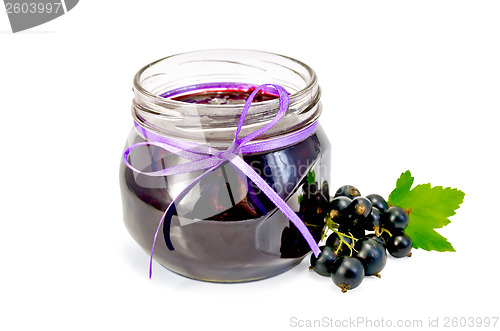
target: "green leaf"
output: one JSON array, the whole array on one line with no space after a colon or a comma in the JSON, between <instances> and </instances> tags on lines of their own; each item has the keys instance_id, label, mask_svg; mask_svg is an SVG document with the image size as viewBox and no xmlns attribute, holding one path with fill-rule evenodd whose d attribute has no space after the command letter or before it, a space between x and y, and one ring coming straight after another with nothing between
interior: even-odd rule
<instances>
[{"instance_id":1,"label":"green leaf","mask_svg":"<svg viewBox=\"0 0 500 331\"><path fill-rule=\"evenodd\" d=\"M316 180L315 182L315 172L313 171L309 171L307 174L306 181L310 184L315 184Z\"/></svg>"},{"instance_id":2,"label":"green leaf","mask_svg":"<svg viewBox=\"0 0 500 331\"><path fill-rule=\"evenodd\" d=\"M390 201L393 205L399 206L399 204L400 200L406 196L410 190L414 180L409 170L405 171L407 172L402 173L399 179L397 180L396 187L391 193L389 196L388 202Z\"/></svg>"},{"instance_id":3,"label":"green leaf","mask_svg":"<svg viewBox=\"0 0 500 331\"><path fill-rule=\"evenodd\" d=\"M389 197L388 203L406 209L412 209L409 218L409 224L405 231L408 236L412 239L414 248L421 248L428 251L433 250L442 252L447 251L455 251L452 245L442 236L433 229L442 227L450 223L449 217L455 215L455 210L458 209L463 201L465 194L461 190L450 188L444 188L440 186L433 187L429 184L420 184L411 189L414 180L409 171L405 171L398 180L395 188Z\"/></svg>"},{"instance_id":4,"label":"green leaf","mask_svg":"<svg viewBox=\"0 0 500 331\"><path fill-rule=\"evenodd\" d=\"M436 250L434 251L444 252L448 251L451 252L455 252L455 250L450 242L444 237L431 228L427 228L423 227L418 228L412 227L409 232L407 227L405 231L408 236L412 239L413 244L413 248L420 248L427 251ZM415 218L412 219L415 220Z\"/></svg>"}]
</instances>

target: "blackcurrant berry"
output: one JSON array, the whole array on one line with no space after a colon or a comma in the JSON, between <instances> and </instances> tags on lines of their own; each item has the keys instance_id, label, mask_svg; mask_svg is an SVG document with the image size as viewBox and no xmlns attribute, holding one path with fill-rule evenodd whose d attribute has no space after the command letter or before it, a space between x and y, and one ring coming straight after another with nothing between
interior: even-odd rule
<instances>
[{"instance_id":1,"label":"blackcurrant berry","mask_svg":"<svg viewBox=\"0 0 500 331\"><path fill-rule=\"evenodd\" d=\"M309 193L312 194L316 194L318 190L318 186L317 183L312 183L314 184L310 184L309 189Z\"/></svg>"},{"instance_id":2,"label":"blackcurrant berry","mask_svg":"<svg viewBox=\"0 0 500 331\"><path fill-rule=\"evenodd\" d=\"M389 239L393 236L399 235L403 235L404 233L404 231L399 229L393 229L390 233L386 231L382 231L380 237L383 238L383 239L387 247L387 243Z\"/></svg>"},{"instance_id":3,"label":"blackcurrant berry","mask_svg":"<svg viewBox=\"0 0 500 331\"><path fill-rule=\"evenodd\" d=\"M312 269L320 275L325 276L330 276L330 270L333 263L337 257L333 248L329 246L320 246L320 255L316 258L314 254L311 254L310 261L310 265L311 265L310 269Z\"/></svg>"},{"instance_id":4,"label":"blackcurrant berry","mask_svg":"<svg viewBox=\"0 0 500 331\"><path fill-rule=\"evenodd\" d=\"M367 198L363 197L355 197L350 204L347 209L350 214L357 218L358 217L365 217L365 218L371 213L372 207L371 203Z\"/></svg>"},{"instance_id":5,"label":"blackcurrant berry","mask_svg":"<svg viewBox=\"0 0 500 331\"><path fill-rule=\"evenodd\" d=\"M383 269L386 264L387 258L387 254L385 249L383 245L379 243L376 239L366 237L358 240L354 247L357 252L356 257L362 262L365 271L365 275L374 275L378 276L378 273Z\"/></svg>"},{"instance_id":6,"label":"blackcurrant berry","mask_svg":"<svg viewBox=\"0 0 500 331\"><path fill-rule=\"evenodd\" d=\"M366 198L371 202L373 207L377 208L381 213L384 213L388 208L388 204L385 199L381 196L377 194L371 194L366 196Z\"/></svg>"},{"instance_id":7,"label":"blackcurrant berry","mask_svg":"<svg viewBox=\"0 0 500 331\"><path fill-rule=\"evenodd\" d=\"M344 196L340 196L331 200L329 207L330 212L329 216L334 222L338 223L337 220L343 217L345 213L344 212L350 204L353 201L349 198Z\"/></svg>"},{"instance_id":8,"label":"blackcurrant berry","mask_svg":"<svg viewBox=\"0 0 500 331\"><path fill-rule=\"evenodd\" d=\"M380 229L381 212L376 208L372 208L371 212L370 213L363 221L365 230L374 231L376 231L376 233L379 233Z\"/></svg>"},{"instance_id":9,"label":"blackcurrant berry","mask_svg":"<svg viewBox=\"0 0 500 331\"><path fill-rule=\"evenodd\" d=\"M383 214L381 219L382 227L388 229L389 231L396 230L404 230L408 224L409 220L408 216L402 208L393 206L391 207Z\"/></svg>"},{"instance_id":10,"label":"blackcurrant berry","mask_svg":"<svg viewBox=\"0 0 500 331\"><path fill-rule=\"evenodd\" d=\"M383 236L378 236L374 233L372 233L365 236L368 238L370 238L377 241L378 242L385 248L386 244L384 239Z\"/></svg>"},{"instance_id":11,"label":"blackcurrant berry","mask_svg":"<svg viewBox=\"0 0 500 331\"><path fill-rule=\"evenodd\" d=\"M315 183L310 183L306 181L302 186L303 194L303 201L304 199L308 200L313 199L317 192L317 184Z\"/></svg>"},{"instance_id":12,"label":"blackcurrant berry","mask_svg":"<svg viewBox=\"0 0 500 331\"><path fill-rule=\"evenodd\" d=\"M394 235L388 239L386 244L387 250L392 256L399 258L406 256L410 256L411 251L412 247L412 241L407 235L403 233L403 234Z\"/></svg>"},{"instance_id":13,"label":"blackcurrant berry","mask_svg":"<svg viewBox=\"0 0 500 331\"><path fill-rule=\"evenodd\" d=\"M363 265L357 258L345 256L340 256L342 257L338 257L332 265L331 272L331 276L333 281L337 286L341 288L342 292L344 293L348 290L354 289L360 285L364 277L365 273Z\"/></svg>"},{"instance_id":14,"label":"blackcurrant berry","mask_svg":"<svg viewBox=\"0 0 500 331\"><path fill-rule=\"evenodd\" d=\"M358 189L353 186L349 185L346 185L341 187L336 191L335 197L341 196L345 196L350 198L352 199L361 195Z\"/></svg>"},{"instance_id":15,"label":"blackcurrant berry","mask_svg":"<svg viewBox=\"0 0 500 331\"><path fill-rule=\"evenodd\" d=\"M350 219L350 221L345 223L341 223L339 226L338 231L345 234L351 235L356 238L361 238L365 236L365 231L363 226L363 222L358 219Z\"/></svg>"},{"instance_id":16,"label":"blackcurrant berry","mask_svg":"<svg viewBox=\"0 0 500 331\"><path fill-rule=\"evenodd\" d=\"M330 234L326 241L326 245L332 247L337 254L339 256L350 255L352 247L351 248L347 247L353 244L351 238L345 236L341 236L344 242L341 241L340 237L337 233L333 233L331 234Z\"/></svg>"},{"instance_id":17,"label":"blackcurrant berry","mask_svg":"<svg viewBox=\"0 0 500 331\"><path fill-rule=\"evenodd\" d=\"M314 206L315 212L315 214L323 218L327 215L327 213L329 210L329 205L328 201L324 195L320 192L318 191L315 195L312 202Z\"/></svg>"}]
</instances>

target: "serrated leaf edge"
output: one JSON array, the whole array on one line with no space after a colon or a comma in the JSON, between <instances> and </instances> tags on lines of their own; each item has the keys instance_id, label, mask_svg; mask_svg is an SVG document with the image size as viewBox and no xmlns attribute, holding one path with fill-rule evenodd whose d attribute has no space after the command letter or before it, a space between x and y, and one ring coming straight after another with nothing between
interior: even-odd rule
<instances>
[{"instance_id":1,"label":"serrated leaf edge","mask_svg":"<svg viewBox=\"0 0 500 331\"><path fill-rule=\"evenodd\" d=\"M449 240L434 229L442 228L452 222L448 218L456 215L456 210L459 209L464 200L466 193L456 188L439 186L433 186L429 183L419 184L412 188L414 182L414 178L409 170L405 172L401 173L401 174L396 183L396 187L390 194L387 201L394 204L395 199L394 194L405 191L409 193L418 187L422 187L426 186L431 190L435 188L446 190L456 191L461 194L460 200L456 208L451 211L451 215L446 216L446 222L440 227L433 228L429 228L429 231L434 232L451 247L449 249L440 250L436 249L429 249L422 247L420 247L413 242L413 248L418 249L422 249L428 251L451 252L457 252ZM405 187L398 187L401 183L404 176L410 176L410 185ZM404 199L398 203L400 204L405 200ZM418 211L426 210L421 208Z\"/></svg>"}]
</instances>

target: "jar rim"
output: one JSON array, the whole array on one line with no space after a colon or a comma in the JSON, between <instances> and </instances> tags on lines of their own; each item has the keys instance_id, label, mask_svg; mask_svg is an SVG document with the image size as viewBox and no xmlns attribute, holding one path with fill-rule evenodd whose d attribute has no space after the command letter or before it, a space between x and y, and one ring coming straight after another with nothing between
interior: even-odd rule
<instances>
[{"instance_id":1,"label":"jar rim","mask_svg":"<svg viewBox=\"0 0 500 331\"><path fill-rule=\"evenodd\" d=\"M173 106L178 106L185 105L185 102L162 97L151 92L142 86L141 81L141 76L146 70L159 63L169 59L185 55L198 53L211 52L213 51L218 52L220 51L225 52L251 52L257 54L266 54L280 57L296 63L305 69L310 75L310 79L305 87L298 91L290 94L290 105L309 93L317 83L317 78L316 74L312 68L303 62L287 56L275 53L263 51L259 51L248 49L211 49L209 50L201 50L178 53L173 55L168 56L152 62L142 67L136 74L133 81L134 89L145 97L149 99L150 102L161 105L162 104ZM205 104L201 106L210 109L216 109L220 108L241 110L241 105L233 104L216 105L209 104ZM269 100L265 101L254 102L256 103L266 105L273 104L277 105L278 101L276 100Z\"/></svg>"},{"instance_id":2,"label":"jar rim","mask_svg":"<svg viewBox=\"0 0 500 331\"><path fill-rule=\"evenodd\" d=\"M227 140L220 131L224 129L235 129L243 106L242 104L193 104L160 96L173 89L204 82L209 78L219 82L251 83L257 86L263 84L279 84L289 91L289 108L279 127L278 125L255 140L266 139L277 134L286 134L300 129L316 121L322 111L319 101L321 93L314 70L303 62L286 56L269 52L244 49L208 49L175 54L162 58L142 67L134 77L133 83L135 96L133 101L132 114L138 124L159 134L191 140L202 139L207 140ZM241 133L250 132L272 120L279 109L279 99L252 102ZM219 74L216 68L222 66L225 74ZM235 70L228 75L228 67ZM236 77L241 77L242 81L235 81ZM244 81L251 78L258 81ZM190 70L191 74L184 74Z\"/></svg>"}]
</instances>

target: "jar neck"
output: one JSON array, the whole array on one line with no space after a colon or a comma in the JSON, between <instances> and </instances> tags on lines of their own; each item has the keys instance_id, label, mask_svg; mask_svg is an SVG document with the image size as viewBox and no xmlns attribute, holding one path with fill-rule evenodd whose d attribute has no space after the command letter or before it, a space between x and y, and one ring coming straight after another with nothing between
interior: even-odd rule
<instances>
[{"instance_id":1,"label":"jar neck","mask_svg":"<svg viewBox=\"0 0 500 331\"><path fill-rule=\"evenodd\" d=\"M134 96L132 112L135 121L141 126L148 130L164 136L200 143L207 143L215 147L224 147L234 139L243 104L225 104L221 105L189 103L172 99L176 94L211 88L222 88L229 86L258 86L262 84L277 84L282 86L290 93L288 110L285 117L271 129L255 140L264 140L293 133L310 125L316 121L321 113L320 92L315 73L306 65L295 60L275 54L253 51L227 50L215 50L180 54L157 61L141 69L134 78ZM252 103L239 137L244 136L267 124L276 116L279 106L279 100L276 99Z\"/></svg>"}]
</instances>

